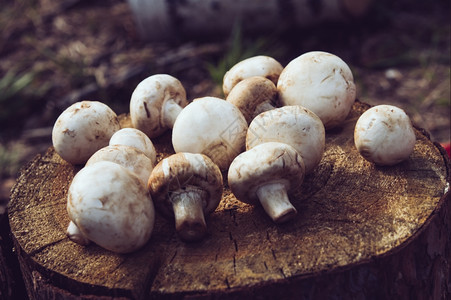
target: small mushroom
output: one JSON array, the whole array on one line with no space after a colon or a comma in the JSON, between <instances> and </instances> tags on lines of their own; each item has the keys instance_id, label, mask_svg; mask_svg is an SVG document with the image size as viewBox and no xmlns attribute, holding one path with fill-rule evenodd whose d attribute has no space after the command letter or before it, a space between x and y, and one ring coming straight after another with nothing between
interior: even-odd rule
<instances>
[{"instance_id":1,"label":"small mushroom","mask_svg":"<svg viewBox=\"0 0 451 300\"><path fill-rule=\"evenodd\" d=\"M156 150L152 142L148 136L140 130L133 128L122 128L113 134L109 142L109 145L125 145L130 146L142 151L146 156L150 158L154 166L156 163L156 157L157 155Z\"/></svg>"},{"instance_id":2,"label":"small mushroom","mask_svg":"<svg viewBox=\"0 0 451 300\"><path fill-rule=\"evenodd\" d=\"M354 133L354 140L356 148L365 159L378 165L383 165L387 166L394 165L408 158L414 149L416 138L414 130L410 119L406 113L400 108L390 105L378 105L369 109L362 114L357 121Z\"/></svg>"},{"instance_id":3,"label":"small mushroom","mask_svg":"<svg viewBox=\"0 0 451 300\"><path fill-rule=\"evenodd\" d=\"M54 124L52 132L52 142L56 152L66 161L72 164L84 164L92 154L101 148L107 146L111 137L120 127L117 115L106 104L96 101L81 101L73 104L63 111Z\"/></svg>"},{"instance_id":4,"label":"small mushroom","mask_svg":"<svg viewBox=\"0 0 451 300\"><path fill-rule=\"evenodd\" d=\"M150 238L154 225L155 216L153 203L146 187L138 177L121 165L107 161L103 161L85 167L78 172L73 179L68 190L67 207L68 214L71 221L67 230L67 234L72 241L85 245L91 241L108 250L119 253L128 253L136 250L143 246Z\"/></svg>"},{"instance_id":5,"label":"small mushroom","mask_svg":"<svg viewBox=\"0 0 451 300\"><path fill-rule=\"evenodd\" d=\"M202 97L195 100L184 108L178 117L174 125L172 133L172 143L176 153L180 152L199 153L207 155L221 170L227 169L233 159L244 150L246 134L248 127L246 120L238 108L232 104L222 99L214 97Z\"/></svg>"},{"instance_id":6,"label":"small mushroom","mask_svg":"<svg viewBox=\"0 0 451 300\"><path fill-rule=\"evenodd\" d=\"M285 106L264 112L256 116L249 126L246 138L246 149L254 148L257 145L269 142L280 142L288 144L292 146L298 151L302 158L305 165L305 171L308 175L318 165L322 158L325 148L325 128L318 116L308 109L301 106Z\"/></svg>"},{"instance_id":7,"label":"small mushroom","mask_svg":"<svg viewBox=\"0 0 451 300\"><path fill-rule=\"evenodd\" d=\"M298 212L289 200L287 192L298 189L304 180L305 168L302 158L294 148L287 144L275 142L267 142L259 145L238 155L231 164L228 173L228 183L231 190L238 200L254 205L260 202L266 212L275 223L283 223L293 218Z\"/></svg>"},{"instance_id":8,"label":"small mushroom","mask_svg":"<svg viewBox=\"0 0 451 300\"><path fill-rule=\"evenodd\" d=\"M180 112L188 103L186 99L186 92L180 81L174 77L166 74L157 74L146 78L138 84L132 94L130 102L130 115L133 127L142 131L150 137L157 137L167 130L172 128L176 118Z\"/></svg>"},{"instance_id":9,"label":"small mushroom","mask_svg":"<svg viewBox=\"0 0 451 300\"><path fill-rule=\"evenodd\" d=\"M270 80L264 77L256 76L244 79L238 83L236 85L228 95L226 101L230 102L240 109L248 124L251 122L254 117L261 113L275 108L278 94L275 84Z\"/></svg>"},{"instance_id":10,"label":"small mushroom","mask_svg":"<svg viewBox=\"0 0 451 300\"><path fill-rule=\"evenodd\" d=\"M241 61L234 65L230 70L226 72L223 78L223 93L226 98L230 92L236 84L246 78L256 76L261 76L269 79L275 84L276 84L280 74L283 70L283 66L279 62L273 58L268 56L261 55L248 58Z\"/></svg>"},{"instance_id":11,"label":"small mushroom","mask_svg":"<svg viewBox=\"0 0 451 300\"><path fill-rule=\"evenodd\" d=\"M155 202L156 209L169 218L175 218L175 225L177 233L184 242L197 241L201 239L205 236L207 229L205 220L205 216L215 210L219 203L222 195L223 185L222 175L218 167L206 156L201 154L183 153L176 153L160 161L154 169L148 182L148 188Z\"/></svg>"},{"instance_id":12,"label":"small mushroom","mask_svg":"<svg viewBox=\"0 0 451 300\"><path fill-rule=\"evenodd\" d=\"M301 105L313 111L322 121L326 129L340 125L348 115L355 100L356 94L356 89L351 70L343 60L337 56L326 52L318 51L312 51L304 54L292 60L284 69L280 75L277 85L281 105Z\"/></svg>"},{"instance_id":13,"label":"small mushroom","mask_svg":"<svg viewBox=\"0 0 451 300\"><path fill-rule=\"evenodd\" d=\"M102 161L108 161L116 163L126 168L137 175L142 181L145 186L149 178L154 165L150 158L146 156L143 152L133 147L125 145L110 145L100 149L92 155L86 163L86 166Z\"/></svg>"}]
</instances>

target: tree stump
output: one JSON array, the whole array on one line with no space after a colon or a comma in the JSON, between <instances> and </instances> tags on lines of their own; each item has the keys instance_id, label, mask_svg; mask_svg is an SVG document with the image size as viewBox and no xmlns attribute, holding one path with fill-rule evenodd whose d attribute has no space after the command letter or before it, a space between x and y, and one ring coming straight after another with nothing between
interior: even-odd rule
<instances>
[{"instance_id":1,"label":"tree stump","mask_svg":"<svg viewBox=\"0 0 451 300\"><path fill-rule=\"evenodd\" d=\"M115 298L124 299L171 298L229 298L328 299L444 299L450 296L451 229L449 181L449 159L439 145L431 142L427 134L416 128L417 142L413 153L407 161L392 167L378 167L364 160L355 149L353 142L353 131L356 120L369 106L357 100L343 127L326 133L326 150L320 165L305 180L301 189L290 197L299 214L295 219L285 224L275 225L262 209L238 202L226 186L220 206L207 220L208 236L199 243L182 243L176 234L173 223L157 215L155 229L150 241L139 251L125 255L114 254L95 245L84 247L74 243L66 237L65 231L69 221L66 210L66 193L71 180L79 169L63 161L51 147L43 156L39 155L24 168L13 190L8 210L12 238L30 299L50 299L63 297L69 299ZM169 133L154 140L160 159L173 153Z\"/></svg>"}]
</instances>

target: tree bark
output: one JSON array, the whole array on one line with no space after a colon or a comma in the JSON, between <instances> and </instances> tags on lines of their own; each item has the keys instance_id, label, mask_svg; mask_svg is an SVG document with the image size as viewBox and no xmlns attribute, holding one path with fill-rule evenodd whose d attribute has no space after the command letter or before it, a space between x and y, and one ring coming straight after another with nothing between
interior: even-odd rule
<instances>
[{"instance_id":1,"label":"tree bark","mask_svg":"<svg viewBox=\"0 0 451 300\"><path fill-rule=\"evenodd\" d=\"M151 239L141 250L127 255L114 254L95 245L81 246L70 241L64 233L69 222L66 210L66 193L71 180L79 169L63 161L51 147L44 155L38 156L23 169L13 190L8 209L11 232L29 298L34 299L66 298L71 299L111 298L128 299L169 298L221 298L336 299L447 299L450 295L451 229L449 181L450 161L440 146L432 142L424 131L416 129L417 140L414 151L408 160L391 167L377 167L363 159L353 145L353 131L356 120L370 106L356 101L350 114L342 127L326 133L326 150L320 165L305 179L301 189L288 196L299 213L295 219L285 224L275 225L259 205L255 207L239 202L225 185L223 197L217 210L207 218L208 236L200 243L183 243L176 235L173 222L158 215ZM169 133L154 141L160 159L173 153Z\"/></svg>"}]
</instances>

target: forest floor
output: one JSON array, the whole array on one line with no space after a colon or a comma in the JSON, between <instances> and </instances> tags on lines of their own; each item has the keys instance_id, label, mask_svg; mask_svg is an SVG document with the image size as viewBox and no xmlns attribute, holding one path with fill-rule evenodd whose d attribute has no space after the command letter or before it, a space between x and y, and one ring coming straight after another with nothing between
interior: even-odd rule
<instances>
[{"instance_id":1,"label":"forest floor","mask_svg":"<svg viewBox=\"0 0 451 300\"><path fill-rule=\"evenodd\" d=\"M0 103L0 204L6 203L9 191L20 168L35 155L44 151L51 145L51 128L58 115L72 103L81 100L99 100L109 105L119 114L127 112L131 94L139 81L152 74L167 73L177 77L187 90L188 99L209 95L221 96L220 81L225 71L241 59L256 55L270 55L285 65L292 59L310 50L324 50L340 56L352 69L357 87L357 99L372 104L394 104L404 109L416 125L427 130L435 142L446 143L450 138L450 1L422 1L418 0L376 1L363 19L345 23L322 24L304 28L259 36L234 33L227 37L206 38L202 40L185 39L169 42L146 42L139 36L130 7L126 0L67 0L63 1L35 0L4 1L0 14Z\"/></svg>"}]
</instances>

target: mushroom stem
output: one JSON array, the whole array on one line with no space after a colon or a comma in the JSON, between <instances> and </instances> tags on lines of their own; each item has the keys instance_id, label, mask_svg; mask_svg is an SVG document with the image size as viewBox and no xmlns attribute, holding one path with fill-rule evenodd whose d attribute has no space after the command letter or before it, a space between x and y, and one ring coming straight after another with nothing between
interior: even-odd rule
<instances>
[{"instance_id":1,"label":"mushroom stem","mask_svg":"<svg viewBox=\"0 0 451 300\"><path fill-rule=\"evenodd\" d=\"M260 114L261 113L274 109L275 107L270 101L266 101L257 106L254 112L254 117Z\"/></svg>"},{"instance_id":2,"label":"mushroom stem","mask_svg":"<svg viewBox=\"0 0 451 300\"><path fill-rule=\"evenodd\" d=\"M81 245L88 245L90 242L82 233L77 226L73 221L70 221L66 233L70 240Z\"/></svg>"},{"instance_id":3,"label":"mushroom stem","mask_svg":"<svg viewBox=\"0 0 451 300\"><path fill-rule=\"evenodd\" d=\"M207 192L203 190L193 187L189 188L181 189L175 192L172 192L171 197L175 219L176 230L182 240L190 242L191 241L197 241L203 238L206 233L206 224L203 211L204 205L203 199L207 196Z\"/></svg>"},{"instance_id":4,"label":"mushroom stem","mask_svg":"<svg viewBox=\"0 0 451 300\"><path fill-rule=\"evenodd\" d=\"M174 123L177 117L182 110L183 108L172 99L167 99L164 103L162 110L162 116L164 125L170 128L173 128Z\"/></svg>"},{"instance_id":5,"label":"mushroom stem","mask_svg":"<svg viewBox=\"0 0 451 300\"><path fill-rule=\"evenodd\" d=\"M269 183L259 187L256 192L261 204L266 212L271 218L275 223L282 223L287 221L294 217L298 213L294 206L290 202L286 190L285 185L281 183Z\"/></svg>"}]
</instances>

